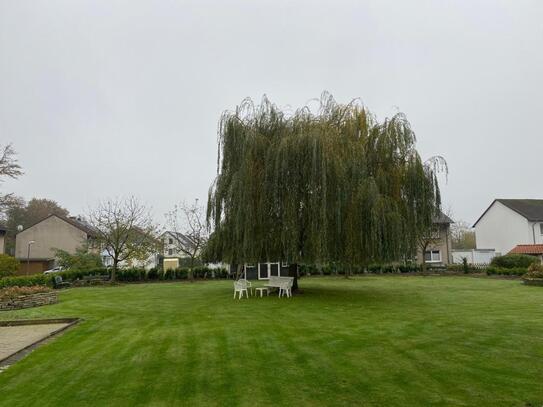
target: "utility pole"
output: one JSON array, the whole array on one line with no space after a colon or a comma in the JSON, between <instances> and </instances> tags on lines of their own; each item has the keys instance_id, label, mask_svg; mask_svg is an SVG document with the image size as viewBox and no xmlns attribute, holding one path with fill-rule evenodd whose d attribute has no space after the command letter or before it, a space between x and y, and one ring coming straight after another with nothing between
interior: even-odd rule
<instances>
[{"instance_id":1,"label":"utility pole","mask_svg":"<svg viewBox=\"0 0 543 407\"><path fill-rule=\"evenodd\" d=\"M32 240L28 242L27 259L27 274L30 274L30 255L31 245L35 243L36 242Z\"/></svg>"}]
</instances>

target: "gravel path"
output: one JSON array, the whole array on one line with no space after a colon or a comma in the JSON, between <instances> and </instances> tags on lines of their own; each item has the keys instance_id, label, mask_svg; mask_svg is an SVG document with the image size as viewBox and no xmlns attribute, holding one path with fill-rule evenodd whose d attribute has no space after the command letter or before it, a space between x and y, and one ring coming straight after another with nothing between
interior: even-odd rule
<instances>
[{"instance_id":1,"label":"gravel path","mask_svg":"<svg viewBox=\"0 0 543 407\"><path fill-rule=\"evenodd\" d=\"M1 360L32 344L46 337L55 331L68 325L67 323L53 323L51 324L30 325L12 326L0 327L0 360Z\"/></svg>"}]
</instances>

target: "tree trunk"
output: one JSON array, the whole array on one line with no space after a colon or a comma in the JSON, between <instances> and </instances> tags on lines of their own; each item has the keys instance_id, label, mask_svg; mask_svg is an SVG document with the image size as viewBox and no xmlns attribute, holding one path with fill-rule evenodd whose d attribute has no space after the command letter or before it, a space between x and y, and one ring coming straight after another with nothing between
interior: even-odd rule
<instances>
[{"instance_id":1,"label":"tree trunk","mask_svg":"<svg viewBox=\"0 0 543 407\"><path fill-rule=\"evenodd\" d=\"M422 258L421 269L422 273L426 273L427 269L426 261L425 256L426 251L428 246L428 243L424 243L421 248L421 254Z\"/></svg>"},{"instance_id":2,"label":"tree trunk","mask_svg":"<svg viewBox=\"0 0 543 407\"><path fill-rule=\"evenodd\" d=\"M293 292L298 291L298 264L290 264L289 267L288 272L289 270L289 277L294 277L294 279L292 289Z\"/></svg>"},{"instance_id":3,"label":"tree trunk","mask_svg":"<svg viewBox=\"0 0 543 407\"><path fill-rule=\"evenodd\" d=\"M194 259L195 258L191 257L190 266L188 272L188 278L190 282L194 282L193 268L194 264Z\"/></svg>"},{"instance_id":4,"label":"tree trunk","mask_svg":"<svg viewBox=\"0 0 543 407\"><path fill-rule=\"evenodd\" d=\"M111 269L111 273L110 280L111 282L115 282L116 276L116 272L118 268L118 259L116 258L114 258L113 264L113 268Z\"/></svg>"}]
</instances>

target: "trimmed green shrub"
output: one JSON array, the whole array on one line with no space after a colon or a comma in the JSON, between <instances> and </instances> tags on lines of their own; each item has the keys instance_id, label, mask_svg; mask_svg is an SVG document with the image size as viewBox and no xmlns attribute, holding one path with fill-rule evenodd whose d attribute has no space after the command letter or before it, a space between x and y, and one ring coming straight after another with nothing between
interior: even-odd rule
<instances>
[{"instance_id":1,"label":"trimmed green shrub","mask_svg":"<svg viewBox=\"0 0 543 407\"><path fill-rule=\"evenodd\" d=\"M147 279L152 280L158 280L159 278L160 270L157 268L151 268L147 273Z\"/></svg>"},{"instance_id":2,"label":"trimmed green shrub","mask_svg":"<svg viewBox=\"0 0 543 407\"><path fill-rule=\"evenodd\" d=\"M179 279L184 280L188 279L189 273L189 272L188 268L180 268L176 270L176 278Z\"/></svg>"},{"instance_id":3,"label":"trimmed green shrub","mask_svg":"<svg viewBox=\"0 0 543 407\"><path fill-rule=\"evenodd\" d=\"M512 268L489 266L486 270L487 275L500 275L517 276L521 276L527 273L527 268L518 267Z\"/></svg>"},{"instance_id":4,"label":"trimmed green shrub","mask_svg":"<svg viewBox=\"0 0 543 407\"><path fill-rule=\"evenodd\" d=\"M20 263L16 258L5 254L0 254L0 278L4 277L11 276L16 273L19 268Z\"/></svg>"},{"instance_id":5,"label":"trimmed green shrub","mask_svg":"<svg viewBox=\"0 0 543 407\"><path fill-rule=\"evenodd\" d=\"M498 256L493 258L490 265L494 267L501 268L528 268L532 264L540 262L536 257L527 255L519 254L507 254L509 255Z\"/></svg>"},{"instance_id":6,"label":"trimmed green shrub","mask_svg":"<svg viewBox=\"0 0 543 407\"><path fill-rule=\"evenodd\" d=\"M468 262L466 257L463 257L462 260L462 264L463 272L466 274L470 272Z\"/></svg>"},{"instance_id":7,"label":"trimmed green shrub","mask_svg":"<svg viewBox=\"0 0 543 407\"><path fill-rule=\"evenodd\" d=\"M24 276L16 276L1 278L0 281L0 288L13 287L15 286L22 287L40 285L45 285L52 286L52 281L51 277L43 274L34 274L36 275Z\"/></svg>"},{"instance_id":8,"label":"trimmed green shrub","mask_svg":"<svg viewBox=\"0 0 543 407\"><path fill-rule=\"evenodd\" d=\"M143 268L127 268L125 269L119 269L116 274L117 280L123 282L133 282L142 281L146 280L147 276L147 271Z\"/></svg>"},{"instance_id":9,"label":"trimmed green shrub","mask_svg":"<svg viewBox=\"0 0 543 407\"><path fill-rule=\"evenodd\" d=\"M421 270L421 266L416 264L407 264L403 265L399 265L398 268L399 272L402 273L413 273L420 272Z\"/></svg>"},{"instance_id":10,"label":"trimmed green shrub","mask_svg":"<svg viewBox=\"0 0 543 407\"><path fill-rule=\"evenodd\" d=\"M193 274L193 278L198 279L204 279L211 278L211 269L208 267L204 266L200 266L198 267L194 267L192 270Z\"/></svg>"},{"instance_id":11,"label":"trimmed green shrub","mask_svg":"<svg viewBox=\"0 0 543 407\"><path fill-rule=\"evenodd\" d=\"M76 270L72 269L57 273L49 274L38 274L30 276L17 276L0 278L0 288L16 286L26 286L43 285L54 286L54 278L59 275L64 281L71 282L81 280L87 276L110 276L109 270L105 268L99 268L90 270ZM121 282L135 282L153 280L187 280L190 269L184 268L163 272L159 269L153 268L147 271L143 268L127 268L117 270L117 280ZM205 266L193 268L194 278L218 279L228 277L228 271L224 268L220 268L212 269Z\"/></svg>"},{"instance_id":12,"label":"trimmed green shrub","mask_svg":"<svg viewBox=\"0 0 543 407\"><path fill-rule=\"evenodd\" d=\"M211 273L213 276L213 278L228 278L228 270L223 267L218 267L220 268L211 269Z\"/></svg>"},{"instance_id":13,"label":"trimmed green shrub","mask_svg":"<svg viewBox=\"0 0 543 407\"><path fill-rule=\"evenodd\" d=\"M176 279L176 270L172 269L167 269L163 274L163 280L172 280Z\"/></svg>"},{"instance_id":14,"label":"trimmed green shrub","mask_svg":"<svg viewBox=\"0 0 543 407\"><path fill-rule=\"evenodd\" d=\"M101 267L99 268L84 270L71 269L56 273L49 274L47 277L53 282L55 276L61 276L64 281L74 281L84 279L82 278L86 276L97 275L110 275L108 269Z\"/></svg>"},{"instance_id":15,"label":"trimmed green shrub","mask_svg":"<svg viewBox=\"0 0 543 407\"><path fill-rule=\"evenodd\" d=\"M450 264L445 267L448 271L467 274L472 273L484 272L486 270L482 268L477 268L467 263L467 259L466 258L466 263L458 264Z\"/></svg>"}]
</instances>

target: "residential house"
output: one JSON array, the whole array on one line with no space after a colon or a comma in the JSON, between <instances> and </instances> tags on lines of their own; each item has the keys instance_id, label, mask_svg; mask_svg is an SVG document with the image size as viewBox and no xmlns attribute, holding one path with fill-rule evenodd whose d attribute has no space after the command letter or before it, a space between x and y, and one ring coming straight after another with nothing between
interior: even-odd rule
<instances>
[{"instance_id":1,"label":"residential house","mask_svg":"<svg viewBox=\"0 0 543 407\"><path fill-rule=\"evenodd\" d=\"M532 256L537 257L543 264L543 244L529 244L527 245L518 245L509 252L509 254L523 254Z\"/></svg>"},{"instance_id":2,"label":"residential house","mask_svg":"<svg viewBox=\"0 0 543 407\"><path fill-rule=\"evenodd\" d=\"M76 249L87 244L92 245L92 241L96 236L92 227L81 218L70 217L66 217L56 214L52 214L16 234L15 256L21 263L20 274L30 274L42 272L53 267L55 260L55 250L58 249L64 250L70 253L75 253Z\"/></svg>"},{"instance_id":3,"label":"residential house","mask_svg":"<svg viewBox=\"0 0 543 407\"><path fill-rule=\"evenodd\" d=\"M160 236L163 244L163 266L164 270L179 268L182 263L183 259L191 258L180 248L186 248L190 250L190 248L193 244L190 239L190 238L181 233L172 231L166 231Z\"/></svg>"},{"instance_id":4,"label":"residential house","mask_svg":"<svg viewBox=\"0 0 543 407\"><path fill-rule=\"evenodd\" d=\"M492 249L501 254L505 254L511 251L518 245L538 245L543 244L543 200L533 199L495 199L474 224L477 249Z\"/></svg>"},{"instance_id":5,"label":"residential house","mask_svg":"<svg viewBox=\"0 0 543 407\"><path fill-rule=\"evenodd\" d=\"M450 225L454 222L448 216L440 212L440 214L434 218L434 227L431 233L432 234L425 239L428 243L424 254L421 253L422 248L419 248L417 255L417 259L418 263L422 263L423 254L424 256L424 262L431 266L443 266L452 263L452 245L450 233Z\"/></svg>"}]
</instances>

